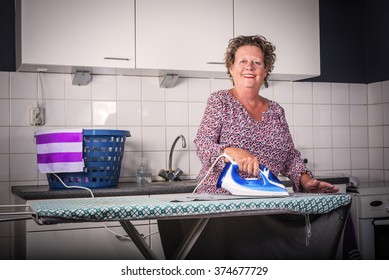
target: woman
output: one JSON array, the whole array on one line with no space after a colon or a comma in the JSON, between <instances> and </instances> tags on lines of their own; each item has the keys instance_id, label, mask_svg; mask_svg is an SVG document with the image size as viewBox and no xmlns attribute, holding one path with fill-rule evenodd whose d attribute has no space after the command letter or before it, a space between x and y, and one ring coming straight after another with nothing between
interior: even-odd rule
<instances>
[{"instance_id":1,"label":"woman","mask_svg":"<svg viewBox=\"0 0 389 280\"><path fill-rule=\"evenodd\" d=\"M262 84L267 85L267 79L273 68L275 60L275 47L262 36L241 36L230 40L225 57L225 64L233 83L233 88L212 93L208 100L203 118L194 141L197 148L197 153L202 163L202 168L199 174L199 180L203 179L213 163L219 155L225 153L238 163L240 175L245 178L258 176L260 163L267 167L275 174L281 173L292 180L294 192L337 192L338 188L328 183L314 179L311 172L306 168L299 151L295 149L283 108L277 103L267 99L259 94ZM227 193L226 189L216 189L216 182L226 162L219 160L196 191L199 193L203 192L212 193Z\"/></svg>"}]
</instances>

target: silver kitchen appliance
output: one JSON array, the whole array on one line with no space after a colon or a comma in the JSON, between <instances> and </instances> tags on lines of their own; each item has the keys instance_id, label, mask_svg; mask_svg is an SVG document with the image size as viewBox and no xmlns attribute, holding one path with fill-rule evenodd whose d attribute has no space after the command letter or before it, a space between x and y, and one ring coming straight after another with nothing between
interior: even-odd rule
<instances>
[{"instance_id":1,"label":"silver kitchen appliance","mask_svg":"<svg viewBox=\"0 0 389 280\"><path fill-rule=\"evenodd\" d=\"M356 193L352 195L351 215L355 225L355 231L359 249L363 259L389 259L389 182L370 182L368 183L361 183Z\"/></svg>"}]
</instances>

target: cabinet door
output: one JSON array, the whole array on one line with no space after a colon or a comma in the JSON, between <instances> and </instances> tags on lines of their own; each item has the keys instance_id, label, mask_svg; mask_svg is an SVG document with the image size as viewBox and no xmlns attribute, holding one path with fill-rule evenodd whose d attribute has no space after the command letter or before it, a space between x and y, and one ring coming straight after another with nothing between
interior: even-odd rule
<instances>
[{"instance_id":1,"label":"cabinet door","mask_svg":"<svg viewBox=\"0 0 389 280\"><path fill-rule=\"evenodd\" d=\"M19 64L54 65L100 67L135 68L134 0L117 0L113 1L97 0L20 0L20 36L21 43Z\"/></svg>"},{"instance_id":2,"label":"cabinet door","mask_svg":"<svg viewBox=\"0 0 389 280\"><path fill-rule=\"evenodd\" d=\"M319 22L319 0L234 0L234 35L263 35L276 46L276 52L277 58L271 79L296 80L320 75L320 45Z\"/></svg>"},{"instance_id":3,"label":"cabinet door","mask_svg":"<svg viewBox=\"0 0 389 280\"><path fill-rule=\"evenodd\" d=\"M26 258L30 260L39 259L69 260L84 259L90 259L94 260L99 259L113 260L120 259L144 259L142 254L132 241L124 238L118 238L114 232L125 237L126 234L122 227L116 222L107 222L106 224L112 232L109 231L98 223L65 224L42 226L36 226L28 221L28 230L26 234ZM148 221L144 221L136 226L137 230L142 234L149 236L149 226ZM146 242L150 244L149 238L145 238Z\"/></svg>"},{"instance_id":4,"label":"cabinet door","mask_svg":"<svg viewBox=\"0 0 389 280\"><path fill-rule=\"evenodd\" d=\"M229 40L232 36L233 28L233 5L232 0L166 0L162 1L154 0L142 0L136 2L136 47L137 51L136 60L136 67L143 69L164 69L198 71L214 71L227 72L223 64L224 54Z\"/></svg>"}]
</instances>

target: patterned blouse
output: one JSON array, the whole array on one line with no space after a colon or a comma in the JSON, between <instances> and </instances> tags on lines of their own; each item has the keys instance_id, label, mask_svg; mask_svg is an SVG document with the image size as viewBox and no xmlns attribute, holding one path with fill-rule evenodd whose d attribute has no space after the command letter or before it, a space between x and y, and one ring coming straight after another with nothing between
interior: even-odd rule
<instances>
[{"instance_id":1,"label":"patterned blouse","mask_svg":"<svg viewBox=\"0 0 389 280\"><path fill-rule=\"evenodd\" d=\"M207 102L204 115L194 141L197 149L197 154L202 164L202 168L199 173L198 180L202 180L218 156L223 153L224 148L229 147L242 148L258 158L260 163L267 167L276 175L280 173L292 180L295 192L301 191L300 182L301 173L307 173L312 176L311 172L307 169L302 159L299 151L295 149L292 137L285 116L284 110L277 102L269 100L269 107L267 111L263 112L261 121L257 121L250 115L239 101L233 97L228 90L221 90L211 94ZM197 193L229 193L225 190L216 188L217 181L225 165L223 157L215 165L202 183L197 189ZM239 171L241 176L245 178L251 177L248 173Z\"/></svg>"}]
</instances>

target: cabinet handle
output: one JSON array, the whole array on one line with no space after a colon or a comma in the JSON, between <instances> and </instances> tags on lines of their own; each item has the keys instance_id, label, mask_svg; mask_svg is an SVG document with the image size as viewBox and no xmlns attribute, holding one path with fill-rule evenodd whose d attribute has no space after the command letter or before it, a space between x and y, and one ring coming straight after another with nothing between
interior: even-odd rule
<instances>
[{"instance_id":1,"label":"cabinet handle","mask_svg":"<svg viewBox=\"0 0 389 280\"><path fill-rule=\"evenodd\" d=\"M112 57L104 57L105 60L117 60L130 61L130 59L128 58Z\"/></svg>"},{"instance_id":2,"label":"cabinet handle","mask_svg":"<svg viewBox=\"0 0 389 280\"><path fill-rule=\"evenodd\" d=\"M206 64L217 65L224 65L224 62L206 62Z\"/></svg>"}]
</instances>

